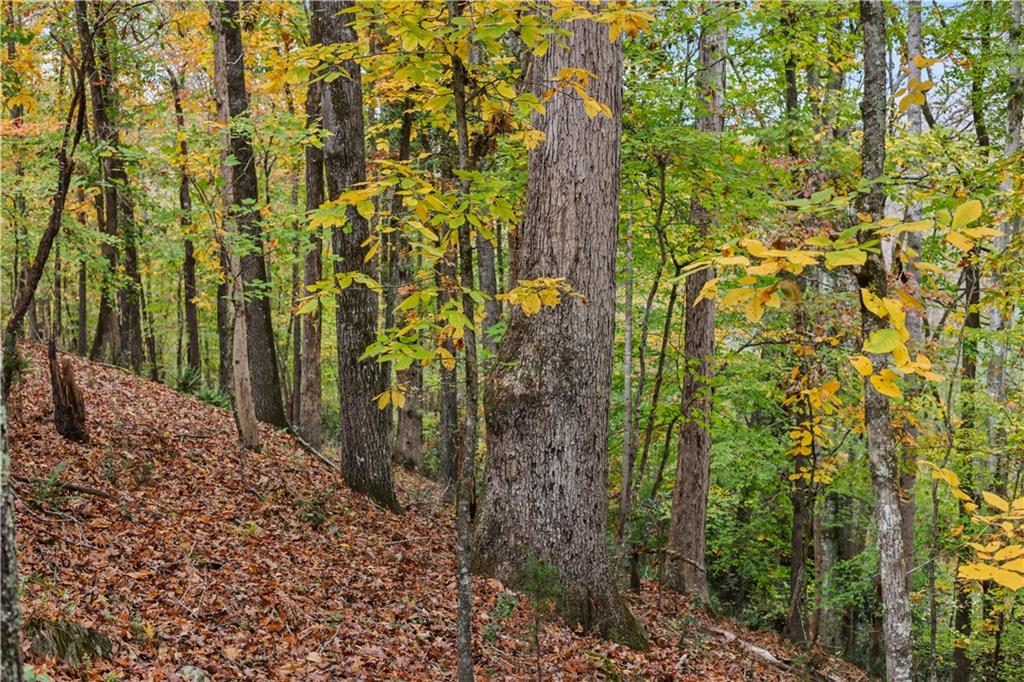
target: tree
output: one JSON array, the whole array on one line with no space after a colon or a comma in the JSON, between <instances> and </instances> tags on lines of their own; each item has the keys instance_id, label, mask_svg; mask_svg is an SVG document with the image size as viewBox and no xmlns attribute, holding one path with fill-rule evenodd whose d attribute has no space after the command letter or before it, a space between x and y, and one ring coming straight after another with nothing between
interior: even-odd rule
<instances>
[{"instance_id":1,"label":"tree","mask_svg":"<svg viewBox=\"0 0 1024 682\"><path fill-rule=\"evenodd\" d=\"M866 427L868 459L874 496L882 603L882 613L887 679L894 682L909 682L912 677L911 617L906 585L900 509L900 464L896 456L889 398L865 378L864 385L864 418ZM861 110L864 131L861 153L861 175L871 186L860 198L859 209L877 220L882 217L885 198L879 180L884 172L886 117L886 28L883 2L876 0L861 0L860 7L864 52L864 77ZM869 253L857 276L860 287L882 300L888 293L887 273L881 253ZM882 321L862 299L861 308L862 335L866 339L883 327ZM871 359L876 370L884 369L884 357L873 353ZM861 231L861 239L868 240L874 235Z\"/></svg>"},{"instance_id":2,"label":"tree","mask_svg":"<svg viewBox=\"0 0 1024 682\"><path fill-rule=\"evenodd\" d=\"M341 398L342 470L346 481L353 489L366 494L383 506L396 512L401 510L393 489L389 430L383 412L375 407L375 398L387 388L383 367L373 359L360 359L375 338L378 315L378 301L375 293L360 283L339 290L337 297L336 322L339 394ZM331 134L324 144L324 162L328 198L333 201L366 180L362 93L359 64L349 57L341 60L329 70L343 75L323 84L323 127ZM347 210L348 226L332 228L332 245L335 257L335 277L351 272L372 278L376 275L375 261L366 259L363 244L369 235L369 221L352 205ZM351 1L329 1L322 4L323 17L321 38L326 46L343 46L356 42Z\"/></svg>"},{"instance_id":3,"label":"tree","mask_svg":"<svg viewBox=\"0 0 1024 682\"><path fill-rule=\"evenodd\" d=\"M603 26L589 20L558 24L570 34L564 46L554 45L531 65L539 95L565 67L584 69L593 75L589 95L609 108L609 115L588 116L582 101L566 92L554 94L533 122L546 138L530 152L526 205L512 275L513 281L562 276L580 297L571 297L553 309L527 316L523 310L513 311L485 390L488 455L484 498L474 534L474 569L516 587L524 584L527 559L555 566L561 590L558 607L567 621L638 647L645 645L643 633L618 592L606 547L606 494L608 421L615 281L621 96L622 49Z\"/></svg>"},{"instance_id":4,"label":"tree","mask_svg":"<svg viewBox=\"0 0 1024 682\"><path fill-rule=\"evenodd\" d=\"M199 321L196 299L198 294L196 286L196 265L193 240L187 235L184 239L183 279L184 283L184 299L187 345L187 367L193 377L198 378L201 374L201 361L199 343ZM192 205L188 164L188 148L184 133L184 116L181 97L181 87L175 72L168 70L168 77L172 92L176 124L179 137L178 150L180 156L179 207L181 214L179 218L183 232L187 233L192 224Z\"/></svg>"},{"instance_id":5,"label":"tree","mask_svg":"<svg viewBox=\"0 0 1024 682\"><path fill-rule=\"evenodd\" d=\"M715 303L713 296L701 298L701 292L714 275L713 268L703 268L688 276L685 287L685 324L684 351L685 371L682 390L683 420L680 437L667 555L666 582L686 593L697 603L705 607L710 606L710 594L705 563L705 532L710 475L711 447L710 427L712 400L710 382L714 349ZM705 10L707 20L700 37L700 92L704 109L697 117L697 129L702 133L721 134L724 124L723 106L725 93L727 32L721 10L712 6ZM713 220L710 210L695 196L691 203L691 218L697 227L701 246L709 240Z\"/></svg>"},{"instance_id":6,"label":"tree","mask_svg":"<svg viewBox=\"0 0 1024 682\"><path fill-rule=\"evenodd\" d=\"M0 682L21 682L23 678L20 631L21 627L21 614L15 531L15 512L11 479L11 460L8 448L6 398L0 401ZM11 359L7 348L0 346L0 364L6 365ZM2 391L6 397L9 378L4 375Z\"/></svg>"},{"instance_id":7,"label":"tree","mask_svg":"<svg viewBox=\"0 0 1024 682\"><path fill-rule=\"evenodd\" d=\"M296 368L300 379L298 395L293 398L298 401L298 430L301 437L317 448L322 444L321 383L321 360L322 308L318 300L316 308L302 318L300 368ZM305 162L306 211L313 212L324 202L324 169L323 152L321 146L312 143L305 146ZM322 238L318 232L313 232L309 238L304 263L303 282L307 288L318 283L322 276ZM312 76L307 88L306 109L306 128L319 127L321 120L322 98L320 81ZM311 3L310 8L310 45L319 45L321 41L321 27L323 8L320 3Z\"/></svg>"},{"instance_id":8,"label":"tree","mask_svg":"<svg viewBox=\"0 0 1024 682\"><path fill-rule=\"evenodd\" d=\"M238 248L246 314L248 360L256 415L259 420L284 428L288 423L283 406L269 300L269 281L263 253L263 242L258 203L257 177L248 119L248 96L245 79L245 60L238 0L219 0L219 27L224 41L227 94L227 111L229 118L229 144L234 163L231 169L231 215L238 221L239 231L236 237L241 243Z\"/></svg>"}]
</instances>

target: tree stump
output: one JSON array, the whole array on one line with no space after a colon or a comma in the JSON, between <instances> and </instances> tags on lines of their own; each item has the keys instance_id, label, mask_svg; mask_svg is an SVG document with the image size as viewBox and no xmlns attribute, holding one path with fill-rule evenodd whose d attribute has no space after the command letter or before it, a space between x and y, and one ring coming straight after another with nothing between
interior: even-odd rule
<instances>
[{"instance_id":1,"label":"tree stump","mask_svg":"<svg viewBox=\"0 0 1024 682\"><path fill-rule=\"evenodd\" d=\"M57 432L66 438L81 443L86 443L89 439L86 427L86 416L83 395L76 382L71 359L64 357L63 362L58 363L55 342L51 339L48 345L48 356L54 407L54 420Z\"/></svg>"}]
</instances>

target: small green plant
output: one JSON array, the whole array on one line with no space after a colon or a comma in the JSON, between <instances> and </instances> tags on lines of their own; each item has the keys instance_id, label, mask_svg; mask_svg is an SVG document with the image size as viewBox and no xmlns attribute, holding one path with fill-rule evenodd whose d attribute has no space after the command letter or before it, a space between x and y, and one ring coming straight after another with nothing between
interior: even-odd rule
<instances>
[{"instance_id":1,"label":"small green plant","mask_svg":"<svg viewBox=\"0 0 1024 682\"><path fill-rule=\"evenodd\" d=\"M225 409L231 408L232 403L231 398L223 393L218 388L203 386L190 393L199 400L208 404Z\"/></svg>"},{"instance_id":2,"label":"small green plant","mask_svg":"<svg viewBox=\"0 0 1024 682\"><path fill-rule=\"evenodd\" d=\"M536 666L536 677L538 681L542 679L541 652L539 636L542 620L554 610L562 591L558 578L558 568L549 562L529 556L527 557L523 590L529 601L533 617L533 621L531 629Z\"/></svg>"},{"instance_id":3,"label":"small green plant","mask_svg":"<svg viewBox=\"0 0 1024 682\"><path fill-rule=\"evenodd\" d=\"M496 643L498 633L503 626L505 621L512 615L518 602L513 593L505 591L498 595L495 605L491 612L491 620L488 624L484 632L484 638L489 642Z\"/></svg>"},{"instance_id":4,"label":"small green plant","mask_svg":"<svg viewBox=\"0 0 1024 682\"><path fill-rule=\"evenodd\" d=\"M177 379L176 384L177 391L195 394L198 390L202 390L202 376L200 372L195 372L190 368L185 368L181 374Z\"/></svg>"},{"instance_id":5,"label":"small green plant","mask_svg":"<svg viewBox=\"0 0 1024 682\"><path fill-rule=\"evenodd\" d=\"M63 460L52 468L46 478L33 483L32 490L33 499L37 506L59 509L67 502L69 496L63 495L64 487L59 480L70 464L67 460Z\"/></svg>"},{"instance_id":6,"label":"small green plant","mask_svg":"<svg viewBox=\"0 0 1024 682\"><path fill-rule=\"evenodd\" d=\"M319 530L323 525L327 518L326 507L331 497L335 496L335 491L332 487L328 489L314 491L302 497L299 501L300 518L311 526L315 530Z\"/></svg>"},{"instance_id":7,"label":"small green plant","mask_svg":"<svg viewBox=\"0 0 1024 682\"><path fill-rule=\"evenodd\" d=\"M144 485L150 483L154 477L155 469L155 465L153 461L149 460L144 460L133 467L133 476L137 485Z\"/></svg>"}]
</instances>

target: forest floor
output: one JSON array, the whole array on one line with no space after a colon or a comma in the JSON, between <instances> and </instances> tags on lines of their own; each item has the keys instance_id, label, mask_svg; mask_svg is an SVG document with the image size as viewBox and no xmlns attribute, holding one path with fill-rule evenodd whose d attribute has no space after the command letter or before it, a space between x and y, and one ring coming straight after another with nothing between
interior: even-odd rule
<instances>
[{"instance_id":1,"label":"forest floor","mask_svg":"<svg viewBox=\"0 0 1024 682\"><path fill-rule=\"evenodd\" d=\"M286 435L262 426L263 453L240 455L231 413L116 368L74 360L76 374L85 396L91 440L86 446L66 441L53 430L51 394L43 347L25 345L30 366L12 393L9 409L25 619L68 620L104 633L114 645L110 656L74 666L27 651L27 661L56 680L181 680L178 669L189 664L203 669L215 680L437 680L454 678L456 605L452 510L434 483L405 472L396 474L400 498L408 512L396 517L346 489L338 475ZM550 620L542 624L540 668L548 679L751 680L866 680L862 671L820 652L804 653L772 633L749 631L733 621L711 618L689 608L685 599L645 581L642 594L627 597L647 628L651 648L643 653L583 635ZM496 580L474 580L475 652L478 676L485 679L531 679L536 671L529 605L522 597L506 619L495 608L504 589ZM778 658L778 665L767 662L751 644Z\"/></svg>"}]
</instances>

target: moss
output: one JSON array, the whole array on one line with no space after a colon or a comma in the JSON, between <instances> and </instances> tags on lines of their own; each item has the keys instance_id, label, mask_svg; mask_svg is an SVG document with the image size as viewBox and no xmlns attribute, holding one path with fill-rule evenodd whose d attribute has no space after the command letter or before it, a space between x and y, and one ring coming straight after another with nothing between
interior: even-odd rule
<instances>
[{"instance_id":1,"label":"moss","mask_svg":"<svg viewBox=\"0 0 1024 682\"><path fill-rule=\"evenodd\" d=\"M42 619L31 619L26 624L25 630L31 642L31 649L34 654L43 657L55 657L72 666L80 666L90 660L110 657L113 648L110 638L98 631L66 620L53 621Z\"/></svg>"}]
</instances>

